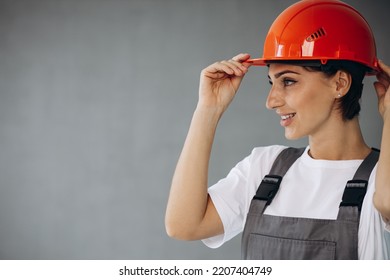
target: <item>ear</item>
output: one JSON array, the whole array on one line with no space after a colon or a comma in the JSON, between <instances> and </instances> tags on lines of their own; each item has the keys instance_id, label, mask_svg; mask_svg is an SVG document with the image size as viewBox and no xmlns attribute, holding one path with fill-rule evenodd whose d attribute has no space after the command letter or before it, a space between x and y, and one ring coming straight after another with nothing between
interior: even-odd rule
<instances>
[{"instance_id":1,"label":"ear","mask_svg":"<svg viewBox=\"0 0 390 280\"><path fill-rule=\"evenodd\" d=\"M347 94L351 86L352 82L352 78L351 74L344 70L338 70L338 71L334 77L335 79L337 95L336 98L340 98Z\"/></svg>"}]
</instances>

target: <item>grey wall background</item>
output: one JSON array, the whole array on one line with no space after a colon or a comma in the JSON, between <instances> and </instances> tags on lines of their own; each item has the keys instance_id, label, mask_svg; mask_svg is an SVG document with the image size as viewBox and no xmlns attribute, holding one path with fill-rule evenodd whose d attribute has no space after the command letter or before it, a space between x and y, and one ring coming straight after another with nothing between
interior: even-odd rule
<instances>
[{"instance_id":1,"label":"grey wall background","mask_svg":"<svg viewBox=\"0 0 390 280\"><path fill-rule=\"evenodd\" d=\"M0 259L240 259L240 236L217 250L208 249L200 242L185 242L168 239L164 227L164 215L172 174L183 143L197 98L198 77L201 70L214 61L232 57L239 52L249 52L255 57L262 53L262 42L273 19L293 1L227 0L166 0L0 0ZM274 144L305 145L307 141L286 142L277 117L264 106L269 87L265 68L252 68L242 85L240 92L220 124L211 163L210 185L222 177L255 146ZM347 0L367 17L376 36L379 56L390 64L388 29L389 4L379 1ZM362 128L370 145L379 147L382 122L377 112L377 100L372 86L373 78L368 78L363 99Z\"/></svg>"}]
</instances>

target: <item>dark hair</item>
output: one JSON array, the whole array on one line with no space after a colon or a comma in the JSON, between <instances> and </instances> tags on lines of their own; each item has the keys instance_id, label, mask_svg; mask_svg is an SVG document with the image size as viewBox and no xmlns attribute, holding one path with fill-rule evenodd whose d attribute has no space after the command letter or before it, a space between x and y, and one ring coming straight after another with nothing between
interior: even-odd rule
<instances>
[{"instance_id":1,"label":"dark hair","mask_svg":"<svg viewBox=\"0 0 390 280\"><path fill-rule=\"evenodd\" d=\"M351 75L352 81L349 91L343 97L338 100L339 107L338 108L341 112L343 120L351 120L355 117L358 116L361 109L360 102L361 97L363 89L363 84L362 82L366 73L371 69L361 64L356 62L344 60L329 60L326 64L322 64L321 61L299 60L293 61L281 61L278 63L284 63L296 65L304 67L307 71L316 71L323 72L326 76L331 77L335 75L339 70L343 70L347 72Z\"/></svg>"},{"instance_id":2,"label":"dark hair","mask_svg":"<svg viewBox=\"0 0 390 280\"><path fill-rule=\"evenodd\" d=\"M330 60L325 65L315 66L305 66L306 69L311 69L308 71L318 71L323 72L326 76L331 77L335 75L337 71L342 70L348 72L351 76L352 80L350 88L348 92L344 96L339 99L339 110L341 111L343 120L350 120L359 115L360 109L361 111L360 101L362 94L363 88L363 84L362 82L368 69L367 67L359 63L350 61L342 60L335 61Z\"/></svg>"}]
</instances>

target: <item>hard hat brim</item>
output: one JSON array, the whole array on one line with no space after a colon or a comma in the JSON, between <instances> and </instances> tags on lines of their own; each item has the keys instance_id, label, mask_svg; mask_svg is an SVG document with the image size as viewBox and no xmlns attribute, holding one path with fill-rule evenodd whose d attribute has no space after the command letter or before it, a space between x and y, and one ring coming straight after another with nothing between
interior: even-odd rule
<instances>
[{"instance_id":1,"label":"hard hat brim","mask_svg":"<svg viewBox=\"0 0 390 280\"><path fill-rule=\"evenodd\" d=\"M251 65L258 66L265 66L267 65L266 61L262 58L257 58L255 59L249 59L244 62L246 63L250 63Z\"/></svg>"},{"instance_id":2,"label":"hard hat brim","mask_svg":"<svg viewBox=\"0 0 390 280\"><path fill-rule=\"evenodd\" d=\"M321 65L322 64L326 64L328 60L333 60L331 59L324 59L320 60L316 59L291 59L291 60L283 58L274 58L270 59L260 58L256 58L252 59L248 59L243 63L249 63L253 66L268 66L269 64L276 63L296 64L297 65L312 66L316 67ZM372 65L365 65L367 66L367 70L366 75L370 75L369 76L378 74L381 71L378 65L378 61L377 60L373 63L373 67Z\"/></svg>"},{"instance_id":3,"label":"hard hat brim","mask_svg":"<svg viewBox=\"0 0 390 280\"><path fill-rule=\"evenodd\" d=\"M266 66L273 63L281 63L297 65L311 66L316 67L314 66L319 66L322 64L326 64L328 60L308 59L294 59L276 58L268 59L270 58L264 59L266 58L256 58L252 59L249 59L245 61L245 63L249 63L254 66Z\"/></svg>"},{"instance_id":4,"label":"hard hat brim","mask_svg":"<svg viewBox=\"0 0 390 280\"><path fill-rule=\"evenodd\" d=\"M273 63L281 63L292 64L310 66L319 66L322 64L326 64L328 60L326 59L322 60L309 58L310 59L296 59L276 58L278 57L270 59L271 58L259 58L249 59L245 61L245 63L249 63L254 66L266 66Z\"/></svg>"}]
</instances>

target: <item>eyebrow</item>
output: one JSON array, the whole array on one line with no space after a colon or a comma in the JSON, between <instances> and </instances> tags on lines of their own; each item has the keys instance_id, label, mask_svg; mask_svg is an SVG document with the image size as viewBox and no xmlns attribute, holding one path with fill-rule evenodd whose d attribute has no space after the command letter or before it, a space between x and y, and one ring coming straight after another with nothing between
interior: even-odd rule
<instances>
[{"instance_id":1,"label":"eyebrow","mask_svg":"<svg viewBox=\"0 0 390 280\"><path fill-rule=\"evenodd\" d=\"M282 76L282 75L291 73L294 74L300 75L300 73L290 70L286 70L275 74L274 77L277 79ZM268 78L271 79L271 78L268 74Z\"/></svg>"}]
</instances>

